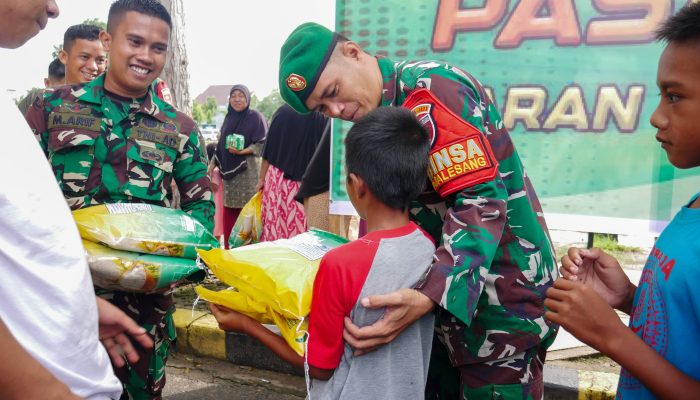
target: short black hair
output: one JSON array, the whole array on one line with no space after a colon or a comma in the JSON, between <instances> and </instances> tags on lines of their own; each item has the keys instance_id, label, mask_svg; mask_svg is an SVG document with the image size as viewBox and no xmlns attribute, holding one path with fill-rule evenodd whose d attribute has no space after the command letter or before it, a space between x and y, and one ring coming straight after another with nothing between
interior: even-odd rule
<instances>
[{"instance_id":1,"label":"short black hair","mask_svg":"<svg viewBox=\"0 0 700 400\"><path fill-rule=\"evenodd\" d=\"M101 28L97 26L88 24L77 24L69 27L66 31L64 35L63 44L63 48L65 51L69 51L76 39L83 39L91 41L99 40L99 33L101 32Z\"/></svg>"},{"instance_id":2,"label":"short black hair","mask_svg":"<svg viewBox=\"0 0 700 400\"><path fill-rule=\"evenodd\" d=\"M209 143L207 144L206 145L206 150L208 159L211 160L214 156L216 149L217 144L215 143Z\"/></svg>"},{"instance_id":3,"label":"short black hair","mask_svg":"<svg viewBox=\"0 0 700 400\"><path fill-rule=\"evenodd\" d=\"M170 15L166 8L156 0L117 0L110 6L107 23L107 31L113 34L113 30L123 16L127 12L132 11L160 19L167 23L170 29L172 30L172 20Z\"/></svg>"},{"instance_id":4,"label":"short black hair","mask_svg":"<svg viewBox=\"0 0 700 400\"><path fill-rule=\"evenodd\" d=\"M57 57L48 65L48 76L50 80L55 81L59 81L65 79L65 67L63 63Z\"/></svg>"},{"instance_id":5,"label":"short black hair","mask_svg":"<svg viewBox=\"0 0 700 400\"><path fill-rule=\"evenodd\" d=\"M429 144L428 133L410 110L397 107L379 107L356 122L349 131L345 139L346 166L348 174L352 173L363 179L374 196L386 205L394 209L405 211L411 203L423 190L427 181Z\"/></svg>"},{"instance_id":6,"label":"short black hair","mask_svg":"<svg viewBox=\"0 0 700 400\"><path fill-rule=\"evenodd\" d=\"M656 40L668 43L683 43L691 41L695 41L700 42L700 3L690 3L682 8L676 13L663 22L656 32Z\"/></svg>"}]
</instances>

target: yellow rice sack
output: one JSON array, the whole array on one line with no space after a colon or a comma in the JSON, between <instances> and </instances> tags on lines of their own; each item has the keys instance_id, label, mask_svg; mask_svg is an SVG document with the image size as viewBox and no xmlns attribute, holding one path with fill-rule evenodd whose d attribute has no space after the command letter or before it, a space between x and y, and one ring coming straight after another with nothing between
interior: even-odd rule
<instances>
[{"instance_id":1,"label":"yellow rice sack","mask_svg":"<svg viewBox=\"0 0 700 400\"><path fill-rule=\"evenodd\" d=\"M322 256L329 250L348 242L344 238L322 231L312 229L293 238L255 244L230 250L215 249L207 251L197 251L202 260L220 280L236 289L214 292L198 287L197 291L203 299L221 305L250 316L263 323L273 322L277 325L288 344L303 356L303 340L306 329L306 318L309 314L314 280ZM264 309L264 317L259 315Z\"/></svg>"},{"instance_id":2,"label":"yellow rice sack","mask_svg":"<svg viewBox=\"0 0 700 400\"><path fill-rule=\"evenodd\" d=\"M219 247L218 240L199 222L183 211L148 204L132 203L117 203L89 207L73 211L73 215L82 238L114 249L149 254L196 259L196 248L207 249Z\"/></svg>"},{"instance_id":3,"label":"yellow rice sack","mask_svg":"<svg viewBox=\"0 0 700 400\"><path fill-rule=\"evenodd\" d=\"M93 282L97 286L101 288L138 293L148 293L167 288L174 284L187 282L192 283L201 282L206 276L206 270L195 261L191 259L144 254L117 250L88 241L82 240Z\"/></svg>"},{"instance_id":4,"label":"yellow rice sack","mask_svg":"<svg viewBox=\"0 0 700 400\"><path fill-rule=\"evenodd\" d=\"M262 192L257 192L243 207L233 227L229 237L229 247L234 248L251 244L258 243L262 232Z\"/></svg>"}]
</instances>

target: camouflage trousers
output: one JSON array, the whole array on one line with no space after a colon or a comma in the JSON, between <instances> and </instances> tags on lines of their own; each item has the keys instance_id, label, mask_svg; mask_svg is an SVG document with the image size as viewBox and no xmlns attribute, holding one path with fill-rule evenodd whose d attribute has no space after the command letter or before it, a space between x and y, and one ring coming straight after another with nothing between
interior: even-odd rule
<instances>
[{"instance_id":1,"label":"camouflage trousers","mask_svg":"<svg viewBox=\"0 0 700 400\"><path fill-rule=\"evenodd\" d=\"M476 400L488 399L499 400L542 400L544 395L543 374L543 366L547 346L533 348L508 358L482 364L473 364L454 367L450 362L446 348L438 339L434 337L426 390L426 399L435 400L453 399ZM511 368L517 359L517 364L525 365L525 368Z\"/></svg>"},{"instance_id":2,"label":"camouflage trousers","mask_svg":"<svg viewBox=\"0 0 700 400\"><path fill-rule=\"evenodd\" d=\"M154 343L154 348L146 349L132 341L133 345L140 357L139 361L135 363L126 362L125 366L118 368L113 365L115 373L121 382L124 390L121 400L160 400L166 380L165 373L165 367L170 350L176 339L176 333L173 319L172 294L143 294L120 292L110 292L98 291L99 295L109 301L123 311L147 331Z\"/></svg>"}]
</instances>

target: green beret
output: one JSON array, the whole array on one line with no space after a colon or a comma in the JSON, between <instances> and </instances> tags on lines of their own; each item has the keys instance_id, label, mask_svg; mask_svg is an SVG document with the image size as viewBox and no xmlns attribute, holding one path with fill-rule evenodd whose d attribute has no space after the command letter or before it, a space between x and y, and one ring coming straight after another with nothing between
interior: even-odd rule
<instances>
[{"instance_id":1,"label":"green beret","mask_svg":"<svg viewBox=\"0 0 700 400\"><path fill-rule=\"evenodd\" d=\"M303 114L311 112L304 104L314 89L320 76L324 69L336 45L339 35L318 24L309 22L301 25L293 31L282 46L280 54L279 79L279 88L281 96L296 112Z\"/></svg>"}]
</instances>

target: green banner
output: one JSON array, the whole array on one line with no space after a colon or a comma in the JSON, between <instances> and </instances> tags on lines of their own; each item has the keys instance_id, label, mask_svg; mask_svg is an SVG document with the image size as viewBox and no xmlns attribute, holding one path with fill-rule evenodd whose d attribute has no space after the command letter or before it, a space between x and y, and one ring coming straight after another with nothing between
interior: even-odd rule
<instances>
[{"instance_id":1,"label":"green banner","mask_svg":"<svg viewBox=\"0 0 700 400\"><path fill-rule=\"evenodd\" d=\"M551 228L629 234L658 233L673 215L700 187L700 172L674 169L655 139L655 130L648 121L658 102L658 90L655 83L657 63L664 45L654 42L654 31L660 23L688 1L658 0L521 0L440 0L434 1L400 0L337 0L335 29L362 46L368 53L384 56L395 61L410 59L433 59L446 61L471 73L486 87L499 108L538 193ZM335 119L333 148L332 211L342 213L346 205L342 139L350 124Z\"/></svg>"}]
</instances>

